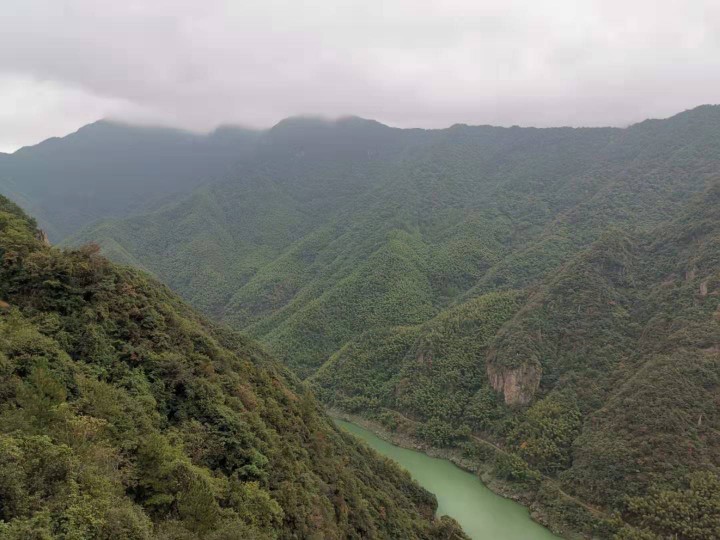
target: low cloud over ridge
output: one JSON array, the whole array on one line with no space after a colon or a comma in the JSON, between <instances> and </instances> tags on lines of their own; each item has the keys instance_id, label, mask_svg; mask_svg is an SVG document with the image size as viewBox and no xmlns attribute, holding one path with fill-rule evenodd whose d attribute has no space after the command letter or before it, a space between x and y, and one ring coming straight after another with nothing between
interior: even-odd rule
<instances>
[{"instance_id":1,"label":"low cloud over ridge","mask_svg":"<svg viewBox=\"0 0 720 540\"><path fill-rule=\"evenodd\" d=\"M624 125L648 117L662 117L702 103L720 102L720 4L713 0L633 0L552 0L536 2L506 0L390 1L247 2L174 0L109 2L94 0L5 0L0 18L0 150L6 151L72 130L99 117L167 124L194 130L207 130L222 122L266 127L287 116L304 113L331 116L355 114L398 126L443 127L456 123L513 125Z\"/></svg>"}]
</instances>

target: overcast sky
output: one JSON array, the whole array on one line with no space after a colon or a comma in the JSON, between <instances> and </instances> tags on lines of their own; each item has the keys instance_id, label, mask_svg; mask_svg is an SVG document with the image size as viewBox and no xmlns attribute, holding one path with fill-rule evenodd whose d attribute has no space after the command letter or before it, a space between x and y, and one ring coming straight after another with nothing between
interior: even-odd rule
<instances>
[{"instance_id":1,"label":"overcast sky","mask_svg":"<svg viewBox=\"0 0 720 540\"><path fill-rule=\"evenodd\" d=\"M358 115L402 127L443 127L456 123L514 125L624 125L649 117L665 117L700 104L720 102L720 0L388 0L384 1L306 0L282 1L268 0L0 0L0 152L69 132L100 117L165 124L203 131L225 122L266 128L284 117L297 114Z\"/></svg>"}]
</instances>

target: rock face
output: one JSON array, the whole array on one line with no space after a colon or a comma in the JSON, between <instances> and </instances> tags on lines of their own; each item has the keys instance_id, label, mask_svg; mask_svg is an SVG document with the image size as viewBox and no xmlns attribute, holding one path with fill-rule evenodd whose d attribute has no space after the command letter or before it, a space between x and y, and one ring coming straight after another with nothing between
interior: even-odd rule
<instances>
[{"instance_id":1,"label":"rock face","mask_svg":"<svg viewBox=\"0 0 720 540\"><path fill-rule=\"evenodd\" d=\"M37 229L36 234L36 238L44 244L44 245L49 246L51 245L48 236L45 232L45 231L41 229Z\"/></svg>"},{"instance_id":2,"label":"rock face","mask_svg":"<svg viewBox=\"0 0 720 540\"><path fill-rule=\"evenodd\" d=\"M539 385L542 371L539 365L525 364L516 368L508 368L487 364L487 374L491 385L495 391L500 392L504 395L504 400L507 405L524 405L530 402Z\"/></svg>"}]
</instances>

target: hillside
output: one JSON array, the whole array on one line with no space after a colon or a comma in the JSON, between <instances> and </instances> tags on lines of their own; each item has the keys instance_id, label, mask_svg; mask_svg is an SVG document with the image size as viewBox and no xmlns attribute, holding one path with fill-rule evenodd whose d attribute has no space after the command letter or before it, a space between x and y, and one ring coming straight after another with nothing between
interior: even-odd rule
<instances>
[{"instance_id":1,"label":"hillside","mask_svg":"<svg viewBox=\"0 0 720 540\"><path fill-rule=\"evenodd\" d=\"M549 129L454 126L446 130L399 130L355 118L329 124L300 118L283 122L261 137L260 151L226 178L144 215L107 222L82 232L73 241L96 240L112 256L150 270L206 312L258 339L316 391L325 405L370 418L397 433L463 456L488 482L521 498L543 518L568 531L600 536L706 538L718 535L717 347L716 282L718 247L716 206L720 171L720 106L702 106L664 120L646 121L624 129ZM667 500L683 501L677 514L667 514Z\"/></svg>"},{"instance_id":2,"label":"hillside","mask_svg":"<svg viewBox=\"0 0 720 540\"><path fill-rule=\"evenodd\" d=\"M135 269L116 267L90 246L64 252L41 242L35 223L8 199L0 197L0 472L0 537L11 539L42 538L144 539L381 538L464 538L451 519L433 520L436 500L391 463L336 429L299 382L253 343L202 318L166 288Z\"/></svg>"},{"instance_id":3,"label":"hillside","mask_svg":"<svg viewBox=\"0 0 720 540\"><path fill-rule=\"evenodd\" d=\"M562 266L558 272L527 291L489 292L448 309L423 325L398 327L364 333L335 353L310 380L322 400L332 407L373 418L389 429L414 436L437 448L458 448L492 478L503 478L519 491L551 521L603 537L614 531L622 538L666 537L709 538L720 534L720 425L717 420L720 397L720 318L718 314L720 226L716 210L720 195L720 179L688 205L678 218L647 233L610 232ZM706 490L701 494L682 491L692 482ZM609 517L615 512L629 524L622 528Z\"/></svg>"},{"instance_id":4,"label":"hillside","mask_svg":"<svg viewBox=\"0 0 720 540\"><path fill-rule=\"evenodd\" d=\"M225 126L206 136L165 128L131 126L109 121L98 121L62 138L52 138L34 146L22 148L12 154L0 155L0 193L10 197L34 215L53 241L57 241L94 222L111 217L124 217L180 194L186 194L203 183L214 179L252 153L257 132Z\"/></svg>"},{"instance_id":5,"label":"hillside","mask_svg":"<svg viewBox=\"0 0 720 540\"><path fill-rule=\"evenodd\" d=\"M466 295L527 286L597 239L609 225L653 227L703 188L707 177L720 169L720 107L702 107L663 121L650 121L625 129L546 129L455 126L444 131L399 130L354 118L332 124L303 119L285 120L262 137L261 152L224 181L216 182L153 212L127 219L105 222L76 236L69 242L97 241L111 257L153 272L204 311L258 337L303 377L311 373L351 338L368 329L423 322Z\"/></svg>"}]
</instances>

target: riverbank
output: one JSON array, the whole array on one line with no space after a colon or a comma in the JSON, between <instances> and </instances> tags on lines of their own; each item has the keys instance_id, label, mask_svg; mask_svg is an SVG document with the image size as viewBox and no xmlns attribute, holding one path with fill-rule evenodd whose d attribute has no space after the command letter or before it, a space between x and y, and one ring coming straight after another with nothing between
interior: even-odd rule
<instances>
[{"instance_id":1,"label":"riverbank","mask_svg":"<svg viewBox=\"0 0 720 540\"><path fill-rule=\"evenodd\" d=\"M398 446L376 436L373 432L354 423L336 419L334 423L362 440L379 453L393 460L408 471L416 482L437 496L437 516L448 515L460 524L467 535L474 540L559 540L559 538L546 528L531 519L526 507L496 494L487 488L476 475L461 469L448 460L429 456L423 452Z\"/></svg>"},{"instance_id":2,"label":"riverbank","mask_svg":"<svg viewBox=\"0 0 720 540\"><path fill-rule=\"evenodd\" d=\"M602 538L608 536L588 533L584 534L570 528L566 522L570 517L577 523L596 523L600 529L607 516L600 515L599 511L561 491L555 482L544 478L537 490L524 489L517 484L500 479L494 474L494 455L506 452L489 441L473 437L474 442L483 448L483 452L487 452L484 459L469 459L459 448L436 448L414 437L412 426L400 424L393 432L378 422L333 408L327 410L329 416L361 426L383 440L400 447L421 452L431 457L449 461L461 469L477 476L484 485L495 494L518 503L526 507L532 520L542 525L555 534L570 540L577 540L589 538ZM406 423L412 423L410 419L405 419Z\"/></svg>"}]
</instances>

